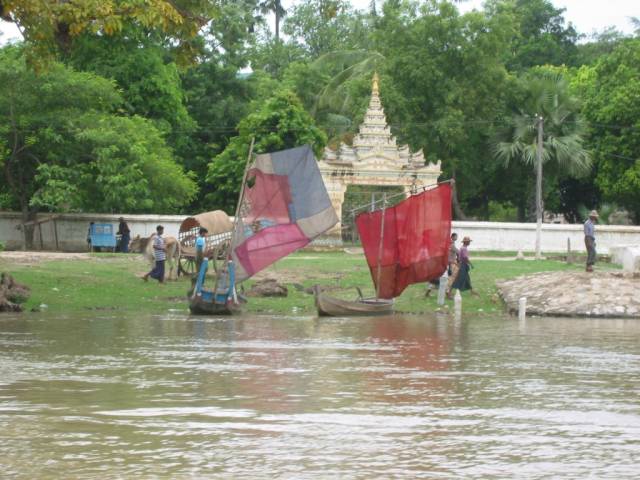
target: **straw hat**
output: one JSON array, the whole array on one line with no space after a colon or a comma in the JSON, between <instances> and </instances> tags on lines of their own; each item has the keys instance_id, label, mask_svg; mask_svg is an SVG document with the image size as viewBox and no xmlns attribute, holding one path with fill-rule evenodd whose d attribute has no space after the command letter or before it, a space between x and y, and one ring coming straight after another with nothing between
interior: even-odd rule
<instances>
[{"instance_id":1,"label":"straw hat","mask_svg":"<svg viewBox=\"0 0 640 480\"><path fill-rule=\"evenodd\" d=\"M589 217L593 217L598 218L599 216L597 211L596 210L592 210L589 215Z\"/></svg>"},{"instance_id":2,"label":"straw hat","mask_svg":"<svg viewBox=\"0 0 640 480\"><path fill-rule=\"evenodd\" d=\"M462 241L462 243L470 243L472 241L470 237L466 236L465 236Z\"/></svg>"}]
</instances>

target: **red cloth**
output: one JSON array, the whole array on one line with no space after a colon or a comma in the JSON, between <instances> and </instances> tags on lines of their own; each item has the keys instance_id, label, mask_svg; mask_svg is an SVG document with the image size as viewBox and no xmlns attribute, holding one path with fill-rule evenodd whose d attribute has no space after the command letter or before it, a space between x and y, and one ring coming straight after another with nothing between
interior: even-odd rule
<instances>
[{"instance_id":1,"label":"red cloth","mask_svg":"<svg viewBox=\"0 0 640 480\"><path fill-rule=\"evenodd\" d=\"M378 258L381 257L380 268L380 285L378 291L379 298L393 298L399 296L408 285L438 279L448 267L448 252L450 244L451 220L451 185L443 184L435 188L410 197L393 207L373 212L361 214L355 219L373 281L377 288L378 270ZM381 234L381 223L384 215L384 230ZM383 238L381 256L380 253L381 237Z\"/></svg>"}]
</instances>

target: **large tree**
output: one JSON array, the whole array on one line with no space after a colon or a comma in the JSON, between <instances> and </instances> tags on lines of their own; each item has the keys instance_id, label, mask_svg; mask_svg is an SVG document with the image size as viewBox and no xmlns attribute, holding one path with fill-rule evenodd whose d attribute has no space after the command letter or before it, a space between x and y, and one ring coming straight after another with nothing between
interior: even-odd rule
<instances>
[{"instance_id":1,"label":"large tree","mask_svg":"<svg viewBox=\"0 0 640 480\"><path fill-rule=\"evenodd\" d=\"M218 13L218 2L214 0L147 0L143 2L136 0L78 0L74 1L60 0L33 0L29 1L9 0L0 0L0 18L6 21L15 23L22 33L31 53L36 55L36 60L41 60L55 54L68 51L80 35L89 33L109 36L120 33L128 25L162 32L176 44L182 51L190 56L194 53L191 42L201 28Z\"/></svg>"},{"instance_id":2,"label":"large tree","mask_svg":"<svg viewBox=\"0 0 640 480\"><path fill-rule=\"evenodd\" d=\"M474 210L487 204L486 198L492 194L489 182L491 171L488 167L492 158L488 141L492 132L492 126L503 110L508 80L508 75L501 58L501 53L507 48L515 27L514 19L509 12L501 12L491 16L483 12L472 12L461 16L453 3L428 1L417 11L403 6L405 2L386 2L383 7L384 17L380 19L375 35L376 41L374 45L387 59L381 77L381 90L382 100L394 133L415 149L422 147L429 161L442 160L445 175L456 179L459 202L454 203L458 218L463 218L462 205Z\"/></svg>"},{"instance_id":3,"label":"large tree","mask_svg":"<svg viewBox=\"0 0 640 480\"><path fill-rule=\"evenodd\" d=\"M4 180L0 185L6 207L21 210L23 222L31 220L39 209L107 211L122 210L146 212L174 210L189 202L195 193L195 186L177 164L160 131L149 121L138 117L130 118L116 114L122 105L122 98L111 81L89 73L79 73L54 62L45 73L38 75L28 68L21 47L6 47L0 50L0 165Z\"/></svg>"},{"instance_id":4,"label":"large tree","mask_svg":"<svg viewBox=\"0 0 640 480\"><path fill-rule=\"evenodd\" d=\"M510 70L522 71L533 66L549 64L554 65L574 65L576 61L578 52L577 43L579 36L572 24L567 25L563 16L565 9L555 8L551 0L488 0L485 5L485 9L490 15L503 14L507 13L515 18L517 28L512 38L510 48L503 50L509 54L502 56Z\"/></svg>"},{"instance_id":5,"label":"large tree","mask_svg":"<svg viewBox=\"0 0 640 480\"><path fill-rule=\"evenodd\" d=\"M575 85L584 99L584 114L589 124L588 145L593 150L596 172L596 182L607 200L622 205L632 212L636 222L640 222L640 39L631 39L622 42L612 53L603 57L592 67L582 67L576 76Z\"/></svg>"},{"instance_id":6,"label":"large tree","mask_svg":"<svg viewBox=\"0 0 640 480\"><path fill-rule=\"evenodd\" d=\"M521 79L520 86L523 95L509 123L500 134L494 147L496 157L506 165L515 160L521 161L530 166L535 166L537 179L536 202L536 216L540 225L542 218L543 208L542 201L542 180L543 164L552 161L572 176L578 177L587 175L591 169L591 158L584 146L585 125L580 116L578 100L570 93L568 83L558 71L540 69L527 74ZM537 242L537 255L540 255L539 242Z\"/></svg>"}]
</instances>

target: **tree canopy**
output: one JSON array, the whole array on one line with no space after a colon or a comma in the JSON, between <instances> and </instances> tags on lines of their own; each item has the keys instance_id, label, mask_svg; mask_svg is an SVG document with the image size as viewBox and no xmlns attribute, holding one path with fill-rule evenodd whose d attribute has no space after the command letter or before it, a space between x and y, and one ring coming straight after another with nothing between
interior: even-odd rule
<instances>
[{"instance_id":1,"label":"tree canopy","mask_svg":"<svg viewBox=\"0 0 640 480\"><path fill-rule=\"evenodd\" d=\"M0 187L0 206L32 213L37 210L199 211L232 207L251 139L255 135L257 152L307 142L334 147L353 138L366 110L374 71L380 75L380 95L393 134L414 150L422 148L428 161L442 161L443 176L456 178L455 213L458 218L526 220L534 212L531 166L519 161L504 162L510 148L512 159L532 156L531 123L522 114L538 114L531 92L539 72L552 72L561 88L558 110L545 113L545 153L551 161L544 168L544 202L547 210L577 221L585 207L594 208L605 202L628 211L640 223L638 118L639 30L629 35L612 28L585 37L550 0L487 0L482 7L462 15L455 0L385 0L358 11L349 0L298 0L292 2L253 0L111 0L106 1L0 0L0 19L15 23L24 34L23 45L0 47L0 153L5 181ZM496 159L496 138L502 138L505 155ZM91 179L105 185L89 190ZM172 182L149 177L154 172Z\"/></svg>"}]
</instances>

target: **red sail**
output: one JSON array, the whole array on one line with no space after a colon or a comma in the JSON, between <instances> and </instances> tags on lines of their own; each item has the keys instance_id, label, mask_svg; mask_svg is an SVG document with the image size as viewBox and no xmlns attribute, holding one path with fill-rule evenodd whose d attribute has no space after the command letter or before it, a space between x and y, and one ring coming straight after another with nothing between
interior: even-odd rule
<instances>
[{"instance_id":1,"label":"red sail","mask_svg":"<svg viewBox=\"0 0 640 480\"><path fill-rule=\"evenodd\" d=\"M356 219L356 223L373 281L377 288L378 272L378 259L381 257L380 282L378 297L388 299L399 296L408 285L438 279L447 268L451 226L451 185L443 184L437 187L412 196L392 207L372 212L359 214ZM384 231L380 228L384 217Z\"/></svg>"}]
</instances>

